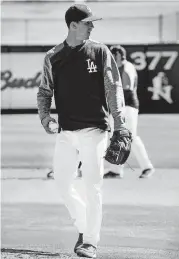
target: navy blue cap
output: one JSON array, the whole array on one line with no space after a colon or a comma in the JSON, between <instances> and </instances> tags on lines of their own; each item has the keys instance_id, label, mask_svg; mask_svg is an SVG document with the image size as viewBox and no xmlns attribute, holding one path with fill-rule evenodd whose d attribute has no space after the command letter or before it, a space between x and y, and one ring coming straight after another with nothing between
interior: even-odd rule
<instances>
[{"instance_id":1,"label":"navy blue cap","mask_svg":"<svg viewBox=\"0 0 179 259\"><path fill-rule=\"evenodd\" d=\"M81 4L77 4L73 5L66 11L65 18L67 25L69 26L71 22L76 21L74 22L84 21L88 22L89 21L95 21L103 19L98 17L97 17L93 15L91 10L87 5Z\"/></svg>"}]
</instances>

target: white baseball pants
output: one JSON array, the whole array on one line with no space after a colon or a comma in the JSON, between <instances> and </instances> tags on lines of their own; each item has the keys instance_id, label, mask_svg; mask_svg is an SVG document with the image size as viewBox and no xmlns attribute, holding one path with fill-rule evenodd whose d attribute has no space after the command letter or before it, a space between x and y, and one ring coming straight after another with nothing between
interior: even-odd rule
<instances>
[{"instance_id":1,"label":"white baseball pants","mask_svg":"<svg viewBox=\"0 0 179 259\"><path fill-rule=\"evenodd\" d=\"M143 170L149 168L153 168L153 166L148 156L147 152L143 143L141 139L137 134L138 114L138 109L128 106L127 105L124 109L125 122L126 128L130 130L132 132L133 138L131 149L131 150L134 154L141 169ZM109 163L106 160L105 163L105 173L108 171L112 171L116 173L120 173L123 167L123 166L114 165ZM112 130L111 135L113 132L113 119L111 115L110 118L110 123Z\"/></svg>"},{"instance_id":2,"label":"white baseball pants","mask_svg":"<svg viewBox=\"0 0 179 259\"><path fill-rule=\"evenodd\" d=\"M54 175L56 184L59 191L70 214L72 219L74 219L74 223L80 233L83 233L84 242L96 246L100 238L100 232L102 217L102 202L101 189L103 181L104 167L104 154L107 147L108 132L102 132L98 129L88 128L76 131L63 131L57 135L54 157ZM86 194L86 200L74 186L74 180L79 162L80 160L82 163L83 180Z\"/></svg>"}]
</instances>

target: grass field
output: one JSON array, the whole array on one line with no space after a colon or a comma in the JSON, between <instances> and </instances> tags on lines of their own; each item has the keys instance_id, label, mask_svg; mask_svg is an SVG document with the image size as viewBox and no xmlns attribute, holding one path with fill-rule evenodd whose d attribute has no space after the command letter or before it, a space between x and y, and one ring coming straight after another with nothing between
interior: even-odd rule
<instances>
[{"instance_id":1,"label":"grass field","mask_svg":"<svg viewBox=\"0 0 179 259\"><path fill-rule=\"evenodd\" d=\"M152 161L157 168L155 173L151 179L139 179L140 171L133 156L130 159L130 165L136 168L134 172L127 167L124 179L105 179L103 187L103 221L97 258L102 259L179 259L179 161L178 157L179 151L179 124L178 115L141 115L139 119L139 133L144 141ZM46 134L41 126L37 115L2 115L2 162L1 185L2 189L1 206L2 210L1 215L1 258L6 259L22 258L27 259L55 258L62 259L75 259L79 258L73 253L73 247L76 241L77 233L72 224L71 220L55 187L54 180L46 180L46 174L51 165L55 140L55 136L50 136ZM82 180L77 178L75 184L79 185L80 191L84 192Z\"/></svg>"}]
</instances>

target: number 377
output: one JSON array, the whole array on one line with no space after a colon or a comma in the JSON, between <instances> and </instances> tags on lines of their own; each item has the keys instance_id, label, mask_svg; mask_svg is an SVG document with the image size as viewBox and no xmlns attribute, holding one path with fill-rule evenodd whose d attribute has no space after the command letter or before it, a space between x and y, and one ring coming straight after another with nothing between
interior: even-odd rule
<instances>
[{"instance_id":1,"label":"number 377","mask_svg":"<svg viewBox=\"0 0 179 259\"><path fill-rule=\"evenodd\" d=\"M148 70L154 70L157 66L159 62L162 58L165 58L166 61L163 67L164 70L170 70L172 67L178 56L178 52L176 51L149 51L145 53L143 52L135 52L131 53L130 57L134 62L134 64L137 70L141 70L145 69L148 64ZM148 59L149 58L151 59Z\"/></svg>"}]
</instances>

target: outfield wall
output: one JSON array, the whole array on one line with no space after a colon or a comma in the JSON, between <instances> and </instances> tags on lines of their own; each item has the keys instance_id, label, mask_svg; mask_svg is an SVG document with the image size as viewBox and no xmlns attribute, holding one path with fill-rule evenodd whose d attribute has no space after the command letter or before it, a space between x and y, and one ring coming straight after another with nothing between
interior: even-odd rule
<instances>
[{"instance_id":1,"label":"outfield wall","mask_svg":"<svg viewBox=\"0 0 179 259\"><path fill-rule=\"evenodd\" d=\"M133 62L137 70L139 78L138 90L138 94L140 101L140 113L179 113L179 75L178 71L179 65L179 44L152 44L148 45L123 45L127 51L128 59ZM2 46L2 51L1 84L2 110L10 113L17 109L21 111L25 110L36 110L36 96L40 80L42 66L45 52L53 46ZM51 107L54 108L54 101Z\"/></svg>"}]
</instances>

